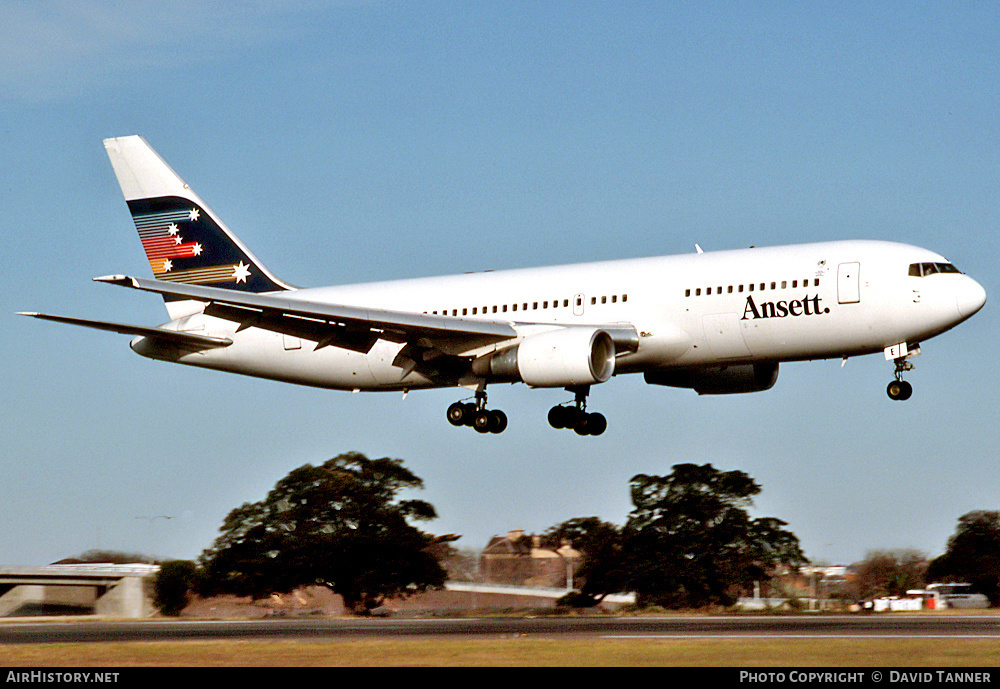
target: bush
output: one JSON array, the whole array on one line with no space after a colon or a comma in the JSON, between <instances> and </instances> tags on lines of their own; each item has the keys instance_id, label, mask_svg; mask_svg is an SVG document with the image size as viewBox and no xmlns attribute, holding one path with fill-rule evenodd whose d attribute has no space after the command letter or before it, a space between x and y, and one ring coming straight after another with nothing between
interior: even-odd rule
<instances>
[{"instance_id":1,"label":"bush","mask_svg":"<svg viewBox=\"0 0 1000 689\"><path fill-rule=\"evenodd\" d=\"M191 561L174 560L164 562L161 566L154 583L154 603L163 615L172 616L178 616L188 603L188 595L194 586L198 573L197 565Z\"/></svg>"}]
</instances>

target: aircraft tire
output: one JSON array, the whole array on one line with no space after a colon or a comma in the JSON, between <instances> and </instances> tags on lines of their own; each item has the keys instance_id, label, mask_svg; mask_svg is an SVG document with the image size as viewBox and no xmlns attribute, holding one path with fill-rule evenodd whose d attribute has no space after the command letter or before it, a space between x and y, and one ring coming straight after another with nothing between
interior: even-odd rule
<instances>
[{"instance_id":1,"label":"aircraft tire","mask_svg":"<svg viewBox=\"0 0 1000 689\"><path fill-rule=\"evenodd\" d=\"M466 418L466 412L465 405L459 402L456 402L449 406L447 410L447 417L449 422L454 426L461 426L465 424Z\"/></svg>"},{"instance_id":2,"label":"aircraft tire","mask_svg":"<svg viewBox=\"0 0 1000 689\"><path fill-rule=\"evenodd\" d=\"M571 415L573 410L562 405L558 405L553 407L549 410L547 418L550 426L556 429L561 429L569 427L572 425Z\"/></svg>"},{"instance_id":3,"label":"aircraft tire","mask_svg":"<svg viewBox=\"0 0 1000 689\"><path fill-rule=\"evenodd\" d=\"M598 436L604 433L607 428L607 421L603 414L597 413L588 414L589 417L587 425L589 434L593 436Z\"/></svg>"},{"instance_id":4,"label":"aircraft tire","mask_svg":"<svg viewBox=\"0 0 1000 689\"><path fill-rule=\"evenodd\" d=\"M490 432L494 424L494 420L493 413L484 409L475 415L473 419L472 425L477 432L482 433Z\"/></svg>"},{"instance_id":5,"label":"aircraft tire","mask_svg":"<svg viewBox=\"0 0 1000 689\"><path fill-rule=\"evenodd\" d=\"M899 399L902 401L908 400L912 395L913 390L911 384L905 381L901 381L903 388L902 393Z\"/></svg>"},{"instance_id":6,"label":"aircraft tire","mask_svg":"<svg viewBox=\"0 0 1000 689\"><path fill-rule=\"evenodd\" d=\"M912 385L905 381L891 381L887 387L887 394L892 400L899 401L904 401L908 399L912 396Z\"/></svg>"},{"instance_id":7,"label":"aircraft tire","mask_svg":"<svg viewBox=\"0 0 1000 689\"><path fill-rule=\"evenodd\" d=\"M495 434L501 433L507 428L508 422L506 414L499 410L495 410L490 413L491 421L489 431Z\"/></svg>"}]
</instances>

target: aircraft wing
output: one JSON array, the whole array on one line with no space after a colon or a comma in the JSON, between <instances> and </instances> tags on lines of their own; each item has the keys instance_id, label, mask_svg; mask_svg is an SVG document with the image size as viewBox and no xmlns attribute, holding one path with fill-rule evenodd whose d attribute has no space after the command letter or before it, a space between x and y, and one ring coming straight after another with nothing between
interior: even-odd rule
<instances>
[{"instance_id":1,"label":"aircraft wing","mask_svg":"<svg viewBox=\"0 0 1000 689\"><path fill-rule=\"evenodd\" d=\"M74 325L123 334L137 335L169 342L184 347L199 349L225 347L232 344L232 339L208 336L162 328L140 326L103 321L83 319L32 312L20 312L17 314L60 323Z\"/></svg>"},{"instance_id":2,"label":"aircraft wing","mask_svg":"<svg viewBox=\"0 0 1000 689\"><path fill-rule=\"evenodd\" d=\"M367 353L378 339L382 339L438 351L446 355L460 356L477 348L516 338L519 333L506 322L474 320L435 315L328 304L288 298L288 293L254 293L119 275L94 278L98 281L183 299L194 300L206 303L204 314L239 323L239 329L257 327L317 342L317 347L334 346Z\"/></svg>"}]
</instances>

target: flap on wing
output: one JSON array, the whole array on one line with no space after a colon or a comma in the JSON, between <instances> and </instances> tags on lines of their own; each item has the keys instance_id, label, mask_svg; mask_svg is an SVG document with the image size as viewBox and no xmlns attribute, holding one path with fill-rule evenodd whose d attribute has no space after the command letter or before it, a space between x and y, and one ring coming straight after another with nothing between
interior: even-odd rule
<instances>
[{"instance_id":1,"label":"flap on wing","mask_svg":"<svg viewBox=\"0 0 1000 689\"><path fill-rule=\"evenodd\" d=\"M448 354L457 354L517 337L517 332L510 324L494 321L470 320L445 316L327 304L295 299L292 292L265 294L248 293L209 287L117 275L98 278L94 280L160 294L206 302L206 314L239 323L239 329L255 327L287 334L317 342L317 348L331 345L367 353L378 339L425 344Z\"/></svg>"},{"instance_id":2,"label":"flap on wing","mask_svg":"<svg viewBox=\"0 0 1000 689\"><path fill-rule=\"evenodd\" d=\"M67 324L130 335L136 335L170 342L174 344L201 349L210 348L226 347L232 344L232 340L228 338L215 337L161 328L140 326L111 322L68 317L32 312L18 312L22 315Z\"/></svg>"}]
</instances>

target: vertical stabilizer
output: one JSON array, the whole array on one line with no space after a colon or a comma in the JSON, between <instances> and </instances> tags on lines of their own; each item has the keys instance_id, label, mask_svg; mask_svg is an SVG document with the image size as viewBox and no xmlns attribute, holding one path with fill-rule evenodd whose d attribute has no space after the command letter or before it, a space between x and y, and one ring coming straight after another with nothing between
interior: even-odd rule
<instances>
[{"instance_id":1,"label":"vertical stabilizer","mask_svg":"<svg viewBox=\"0 0 1000 689\"><path fill-rule=\"evenodd\" d=\"M140 136L105 139L104 144L139 234L140 239L155 278L166 281L195 284L252 292L274 292L293 288L272 275L246 247ZM188 308L168 302L167 306L172 317Z\"/></svg>"}]
</instances>

